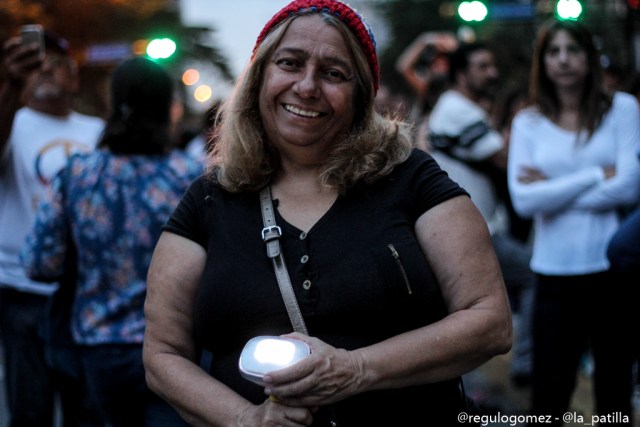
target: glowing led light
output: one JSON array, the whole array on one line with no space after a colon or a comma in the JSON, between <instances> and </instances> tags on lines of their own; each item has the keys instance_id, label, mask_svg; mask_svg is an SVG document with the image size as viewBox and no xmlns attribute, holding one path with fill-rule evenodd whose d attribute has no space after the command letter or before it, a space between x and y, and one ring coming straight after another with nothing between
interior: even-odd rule
<instances>
[{"instance_id":1,"label":"glowing led light","mask_svg":"<svg viewBox=\"0 0 640 427\"><path fill-rule=\"evenodd\" d=\"M556 10L558 15L561 19L571 20L575 20L579 18L583 10L581 3L577 0L559 0L556 6Z\"/></svg>"},{"instance_id":2,"label":"glowing led light","mask_svg":"<svg viewBox=\"0 0 640 427\"><path fill-rule=\"evenodd\" d=\"M473 1L464 1L459 5L458 9L458 13L461 18L465 21L474 21L478 22L482 21L486 18L488 14L488 10L485 4L480 1L475 0Z\"/></svg>"},{"instance_id":3,"label":"glowing led light","mask_svg":"<svg viewBox=\"0 0 640 427\"><path fill-rule=\"evenodd\" d=\"M172 40L168 38L164 38L160 39L155 39L150 41L147 47L147 54L150 58L155 59L166 59L172 56L176 51L177 47L176 43Z\"/></svg>"},{"instance_id":4,"label":"glowing led light","mask_svg":"<svg viewBox=\"0 0 640 427\"><path fill-rule=\"evenodd\" d=\"M291 363L294 358L296 351L295 345L293 343L286 341L271 339L265 339L257 344L254 355L256 360L262 363L269 363L281 366L286 366Z\"/></svg>"}]
</instances>

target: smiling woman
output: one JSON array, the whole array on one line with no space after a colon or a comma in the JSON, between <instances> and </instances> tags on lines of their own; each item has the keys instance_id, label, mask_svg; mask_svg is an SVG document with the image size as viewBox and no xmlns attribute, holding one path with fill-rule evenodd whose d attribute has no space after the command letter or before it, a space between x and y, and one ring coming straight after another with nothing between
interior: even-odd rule
<instances>
[{"instance_id":1,"label":"smiling woman","mask_svg":"<svg viewBox=\"0 0 640 427\"><path fill-rule=\"evenodd\" d=\"M457 417L467 403L460 388L460 376L510 347L511 324L505 288L485 223L465 192L447 176L427 153L413 148L412 125L377 114L374 101L380 79L374 37L364 19L346 4L333 0L295 0L273 16L259 35L248 64L220 111L215 147L206 175L195 181L164 228L150 267L144 358L149 385L195 425L316 426L410 425L431 423L443 427L457 425ZM264 374L259 385L246 380L238 369L238 361L246 341L261 335L293 338L307 343L312 353L292 366ZM293 329L266 246L275 229L296 302L310 334L291 333ZM262 228L261 195L267 189L273 196L276 227ZM194 364L202 348L212 353L212 361L201 369Z\"/></svg>"},{"instance_id":2,"label":"smiling woman","mask_svg":"<svg viewBox=\"0 0 640 427\"><path fill-rule=\"evenodd\" d=\"M308 147L314 144L320 162L340 134L345 134L349 129L353 121L356 84L352 62L348 50L341 33L335 28L327 25L319 15L312 15L292 21L278 47L267 64L264 73L262 88L259 95L260 103L259 107L267 138L283 156L283 160L297 156L298 151L296 147L304 147L304 152L300 155L308 156ZM301 37L308 32L317 36L313 38Z\"/></svg>"}]
</instances>

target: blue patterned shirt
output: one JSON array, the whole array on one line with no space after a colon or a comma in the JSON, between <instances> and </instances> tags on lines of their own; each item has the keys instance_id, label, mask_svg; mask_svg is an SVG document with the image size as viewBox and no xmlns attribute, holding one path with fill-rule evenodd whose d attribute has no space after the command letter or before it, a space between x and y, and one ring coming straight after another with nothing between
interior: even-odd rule
<instances>
[{"instance_id":1,"label":"blue patterned shirt","mask_svg":"<svg viewBox=\"0 0 640 427\"><path fill-rule=\"evenodd\" d=\"M176 151L164 156L116 155L103 150L98 150L91 153L74 155L53 181L49 195L39 207L35 223L22 252L22 260L29 276L43 280L57 280L63 275L65 254L69 245L74 244L78 252L77 269L78 279L71 321L74 340L80 344L91 345L113 343L143 343L144 319L143 306L146 293L146 276L154 248L161 232L161 227L167 220L191 182L203 172L202 164L189 155Z\"/></svg>"}]
</instances>

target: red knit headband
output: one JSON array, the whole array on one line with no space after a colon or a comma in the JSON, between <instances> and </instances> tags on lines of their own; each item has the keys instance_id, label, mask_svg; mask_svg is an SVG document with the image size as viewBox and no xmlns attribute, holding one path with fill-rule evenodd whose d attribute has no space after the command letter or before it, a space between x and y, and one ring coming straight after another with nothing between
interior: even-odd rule
<instances>
[{"instance_id":1,"label":"red knit headband","mask_svg":"<svg viewBox=\"0 0 640 427\"><path fill-rule=\"evenodd\" d=\"M254 55L258 47L269 33L281 22L290 16L305 12L329 13L340 20L347 25L359 41L365 55L373 77L374 94L379 89L379 66L376 51L376 46L374 36L364 18L353 9L346 4L336 0L294 0L273 16L267 23L259 35L253 50Z\"/></svg>"}]
</instances>

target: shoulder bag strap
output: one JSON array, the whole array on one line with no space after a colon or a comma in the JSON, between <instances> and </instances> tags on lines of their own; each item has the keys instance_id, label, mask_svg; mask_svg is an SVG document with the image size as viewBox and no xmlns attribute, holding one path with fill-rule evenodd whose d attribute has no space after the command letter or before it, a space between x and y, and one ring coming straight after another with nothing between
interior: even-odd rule
<instances>
[{"instance_id":1,"label":"shoulder bag strap","mask_svg":"<svg viewBox=\"0 0 640 427\"><path fill-rule=\"evenodd\" d=\"M281 229L276 225L270 186L267 186L260 191L260 201L264 228L261 233L267 248L267 255L272 261L279 286L289 317L293 327L294 331L308 335L308 331L295 296L280 245L280 239L282 235Z\"/></svg>"}]
</instances>

